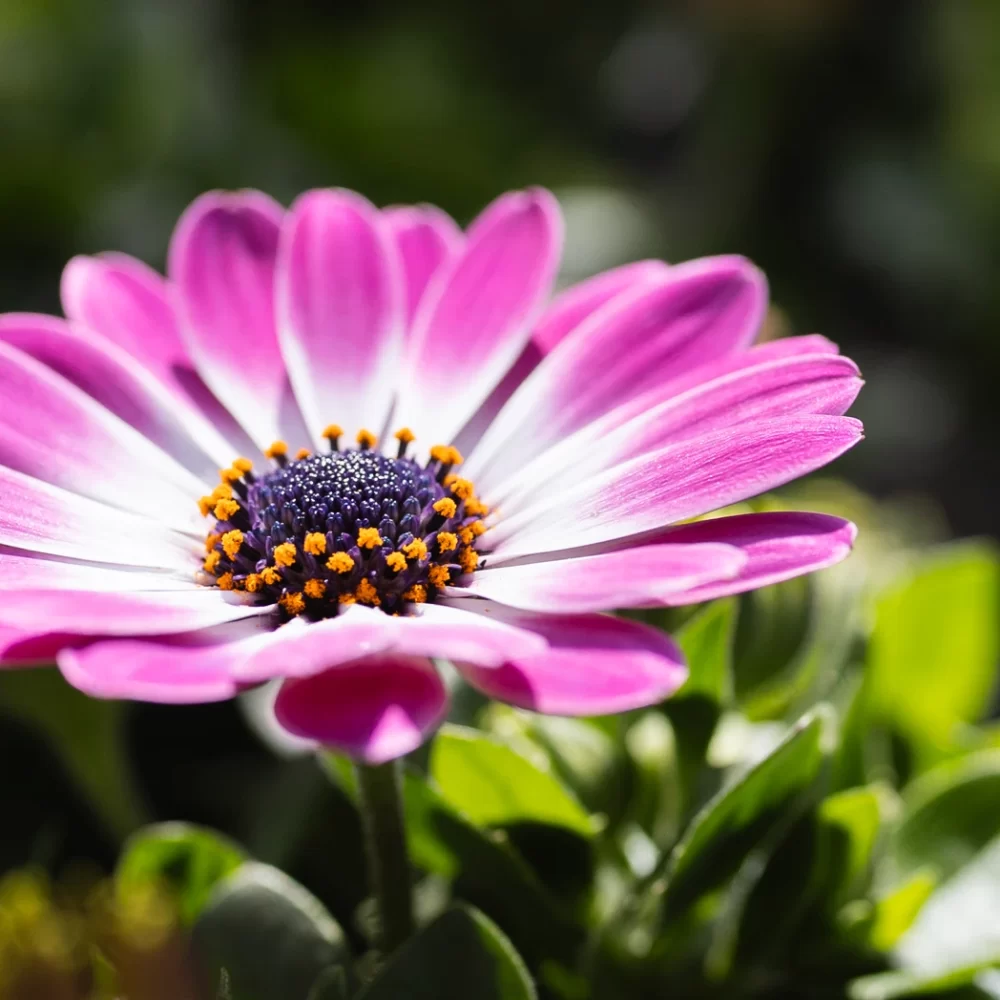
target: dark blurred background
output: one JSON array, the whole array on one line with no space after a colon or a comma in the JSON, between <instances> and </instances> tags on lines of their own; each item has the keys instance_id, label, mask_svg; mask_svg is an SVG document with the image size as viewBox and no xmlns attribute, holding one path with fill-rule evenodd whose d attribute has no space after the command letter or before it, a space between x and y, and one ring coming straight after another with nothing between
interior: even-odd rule
<instances>
[{"instance_id":1,"label":"dark blurred background","mask_svg":"<svg viewBox=\"0 0 1000 1000\"><path fill-rule=\"evenodd\" d=\"M823 331L859 361L869 382L854 412L868 423L868 440L836 469L874 496L926 495L943 511L954 534L1000 534L1000 469L995 444L1000 391L1000 4L993 0L930 2L851 0L693 0L675 4L611 0L534 0L344 3L298 0L0 0L0 310L57 310L60 267L74 253L121 248L161 267L173 222L191 198L209 187L259 186L287 203L306 186L345 185L381 203L431 200L465 221L503 189L537 183L554 188L568 216L564 282L643 255L675 260L723 252L745 252L768 272L774 299L770 333ZM125 725L145 816L198 818L260 843L282 844L281 803L299 794L306 803L316 777L307 762L282 769L251 739L235 707L223 705L178 710L148 706L79 721L78 755L115 757L100 741ZM106 788L101 820L94 819L64 772L17 722L0 722L0 759L16 761L17 787L1 794L13 806L0 848L0 865L89 854L107 865L135 813ZM245 813L273 779L272 826L246 832ZM73 701L66 718L82 720Z\"/></svg>"}]
</instances>

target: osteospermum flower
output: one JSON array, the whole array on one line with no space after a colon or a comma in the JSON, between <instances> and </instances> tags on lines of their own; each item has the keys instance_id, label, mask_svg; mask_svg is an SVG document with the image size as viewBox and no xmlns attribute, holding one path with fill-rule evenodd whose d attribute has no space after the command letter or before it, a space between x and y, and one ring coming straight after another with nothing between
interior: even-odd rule
<instances>
[{"instance_id":1,"label":"osteospermum flower","mask_svg":"<svg viewBox=\"0 0 1000 1000\"><path fill-rule=\"evenodd\" d=\"M448 699L432 660L451 660L469 683L492 697L546 713L600 715L658 702L680 686L687 671L677 646L658 630L600 613L615 608L684 604L748 590L829 565L847 554L855 529L840 518L800 512L699 517L790 481L829 462L860 439L861 426L843 415L859 390L858 369L822 336L806 336L752 346L767 304L763 276L741 257L720 257L672 266L650 260L610 271L549 299L562 239L556 202L538 190L503 195L464 231L430 207L378 209L354 193L331 190L306 193L287 211L260 193L206 194L185 211L171 242L166 279L122 254L73 259L61 283L66 320L34 314L0 317L0 653L5 663L55 660L70 683L95 696L169 702L211 701L278 677L277 717L287 729L376 762L410 751L441 720Z\"/></svg>"}]
</instances>

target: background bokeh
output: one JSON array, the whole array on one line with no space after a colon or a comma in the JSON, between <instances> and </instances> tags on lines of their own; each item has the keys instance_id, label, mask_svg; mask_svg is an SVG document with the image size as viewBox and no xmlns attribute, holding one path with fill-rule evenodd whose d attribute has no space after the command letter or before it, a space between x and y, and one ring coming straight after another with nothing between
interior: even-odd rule
<instances>
[{"instance_id":1,"label":"background bokeh","mask_svg":"<svg viewBox=\"0 0 1000 1000\"><path fill-rule=\"evenodd\" d=\"M538 183L555 190L568 217L564 283L643 255L678 260L705 254L744 252L768 272L774 302L768 334L824 332L859 362L868 382L854 411L868 426L868 441L836 466L836 472L873 497L901 501L899 517L923 521L917 532L933 538L1000 533L1000 464L997 460L1000 350L1000 5L994 1L694 0L674 3L631 0L382 0L365 4L303 0L0 0L0 310L57 311L60 267L73 254L120 248L162 268L171 226L187 203L206 188L253 186L287 202L307 186L348 185L379 203L434 201L465 222L502 189ZM80 700L49 674L1 688L0 744L2 813L0 870L31 861L53 868L80 856L110 866L121 834L138 818L194 818L250 840L257 852L295 872L296 858L310 857L309 885L353 905L362 890L321 871L325 851L290 841L293 818L299 838L356 835L342 802L316 793L324 781L308 761L280 762L258 743L233 705L173 709L103 705L81 715ZM37 704L58 717L69 742L58 749L31 725ZM123 774L116 740L126 733L129 775Z\"/></svg>"}]
</instances>

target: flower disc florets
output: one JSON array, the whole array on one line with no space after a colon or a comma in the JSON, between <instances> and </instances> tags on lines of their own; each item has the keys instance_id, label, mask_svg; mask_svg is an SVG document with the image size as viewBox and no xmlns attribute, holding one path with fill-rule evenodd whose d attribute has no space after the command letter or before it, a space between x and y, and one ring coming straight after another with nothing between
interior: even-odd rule
<instances>
[{"instance_id":1,"label":"flower disc florets","mask_svg":"<svg viewBox=\"0 0 1000 1000\"><path fill-rule=\"evenodd\" d=\"M284 442L276 442L265 453L276 465L264 475L255 477L250 462L242 458L220 473L221 486L200 501L202 511L216 520L206 540L203 581L227 590L240 590L254 595L262 603L278 603L286 616L331 617L342 604L360 603L398 614L407 604L431 601L447 584L476 569L479 560L474 541L486 531L481 516L486 510L476 497L472 484L450 471L463 459L453 446L435 446L425 466L405 454L413 435L405 429L396 434L399 445L396 458L374 451L375 439L368 431L358 433L358 448L339 449L340 428L327 428L332 451L317 455L301 452L290 462Z\"/></svg>"}]
</instances>

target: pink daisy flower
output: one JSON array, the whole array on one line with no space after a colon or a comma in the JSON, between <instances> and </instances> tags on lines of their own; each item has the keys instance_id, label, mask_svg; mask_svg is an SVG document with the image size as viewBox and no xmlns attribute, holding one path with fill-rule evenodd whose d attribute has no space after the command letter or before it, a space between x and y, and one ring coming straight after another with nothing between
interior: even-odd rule
<instances>
[{"instance_id":1,"label":"pink daisy flower","mask_svg":"<svg viewBox=\"0 0 1000 1000\"><path fill-rule=\"evenodd\" d=\"M286 729L376 763L413 750L443 718L448 696L432 661L450 659L468 682L488 695L538 712L589 715L623 711L664 700L687 673L679 648L662 632L602 613L615 608L678 605L740 592L828 566L848 554L855 528L843 519L811 513L767 513L692 520L816 470L858 442L862 426L844 415L861 385L856 366L823 337L806 336L752 346L767 304L761 272L737 256L670 266L651 260L615 269L549 299L560 253L561 223L555 199L539 189L501 196L463 232L443 213L427 206L379 210L355 193L328 189L305 194L287 211L260 192L206 193L183 214L171 242L166 279L123 254L74 258L63 273L64 319L20 313L0 317L0 655L4 664L56 661L69 682L93 696L181 703L229 698L249 686L280 677L276 714Z\"/></svg>"}]
</instances>

